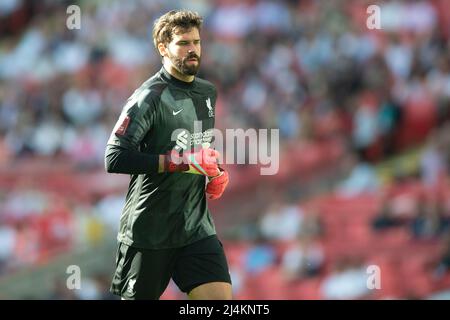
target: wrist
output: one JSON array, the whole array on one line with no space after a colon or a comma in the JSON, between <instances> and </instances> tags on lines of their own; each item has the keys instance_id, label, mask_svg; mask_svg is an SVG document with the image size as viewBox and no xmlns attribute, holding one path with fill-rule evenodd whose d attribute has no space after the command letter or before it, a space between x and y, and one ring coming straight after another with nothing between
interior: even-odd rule
<instances>
[{"instance_id":1,"label":"wrist","mask_svg":"<svg viewBox=\"0 0 450 320\"><path fill-rule=\"evenodd\" d=\"M208 176L209 181L211 181L215 179L220 177L221 176L225 173L225 170L219 167L217 169L217 174L213 176Z\"/></svg>"},{"instance_id":2,"label":"wrist","mask_svg":"<svg viewBox=\"0 0 450 320\"><path fill-rule=\"evenodd\" d=\"M165 172L165 156L163 155L159 155L159 159L158 172L159 173Z\"/></svg>"},{"instance_id":3,"label":"wrist","mask_svg":"<svg viewBox=\"0 0 450 320\"><path fill-rule=\"evenodd\" d=\"M189 165L181 161L177 161L181 159L174 159L174 155L175 154L172 153L165 155L159 155L159 162L158 171L159 173L170 172L170 173L175 172L179 172L188 171L189 169Z\"/></svg>"}]
</instances>

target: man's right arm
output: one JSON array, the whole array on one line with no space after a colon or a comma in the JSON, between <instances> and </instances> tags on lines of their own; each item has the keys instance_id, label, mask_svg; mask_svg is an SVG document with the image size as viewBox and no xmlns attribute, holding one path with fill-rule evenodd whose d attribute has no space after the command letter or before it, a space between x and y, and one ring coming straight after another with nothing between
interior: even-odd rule
<instances>
[{"instance_id":1,"label":"man's right arm","mask_svg":"<svg viewBox=\"0 0 450 320\"><path fill-rule=\"evenodd\" d=\"M148 154L114 145L108 144L106 148L105 157L105 165L107 173L141 174L157 173L159 169L159 155Z\"/></svg>"},{"instance_id":2,"label":"man's right arm","mask_svg":"<svg viewBox=\"0 0 450 320\"><path fill-rule=\"evenodd\" d=\"M153 117L156 109L157 97L153 96L148 88L143 90L135 92L124 107L118 120L108 141L105 153L105 168L108 173L140 174L157 173L159 168L159 155L153 155L141 152L139 147L146 134L149 132L153 125Z\"/></svg>"}]
</instances>

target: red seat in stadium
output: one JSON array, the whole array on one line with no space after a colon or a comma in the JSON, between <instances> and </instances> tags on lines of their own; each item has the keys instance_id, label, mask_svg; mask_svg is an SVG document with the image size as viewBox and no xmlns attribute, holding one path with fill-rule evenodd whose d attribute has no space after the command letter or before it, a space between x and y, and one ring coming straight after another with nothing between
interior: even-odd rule
<instances>
[{"instance_id":1,"label":"red seat in stadium","mask_svg":"<svg viewBox=\"0 0 450 320\"><path fill-rule=\"evenodd\" d=\"M318 300L322 299L321 292L320 294L321 278L313 278L311 279L306 279L302 280L297 284L288 286L289 294L289 300Z\"/></svg>"},{"instance_id":2,"label":"red seat in stadium","mask_svg":"<svg viewBox=\"0 0 450 320\"><path fill-rule=\"evenodd\" d=\"M247 294L250 299L270 300L282 300L287 299L288 294L286 285L281 273L279 269L275 267L265 270L255 276L248 276L245 285L247 288Z\"/></svg>"}]
</instances>

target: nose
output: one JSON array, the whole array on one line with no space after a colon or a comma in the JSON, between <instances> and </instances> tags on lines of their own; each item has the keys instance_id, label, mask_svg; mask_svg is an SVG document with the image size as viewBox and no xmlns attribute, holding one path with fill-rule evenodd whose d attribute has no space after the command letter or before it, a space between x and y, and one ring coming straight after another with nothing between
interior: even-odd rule
<instances>
[{"instance_id":1,"label":"nose","mask_svg":"<svg viewBox=\"0 0 450 320\"><path fill-rule=\"evenodd\" d=\"M196 52L194 51L196 50L189 49L187 53L187 56L191 57L192 56L197 56Z\"/></svg>"},{"instance_id":2,"label":"nose","mask_svg":"<svg viewBox=\"0 0 450 320\"><path fill-rule=\"evenodd\" d=\"M196 48L195 45L192 43L190 43L188 49L188 53L195 53L196 51L195 52Z\"/></svg>"}]
</instances>

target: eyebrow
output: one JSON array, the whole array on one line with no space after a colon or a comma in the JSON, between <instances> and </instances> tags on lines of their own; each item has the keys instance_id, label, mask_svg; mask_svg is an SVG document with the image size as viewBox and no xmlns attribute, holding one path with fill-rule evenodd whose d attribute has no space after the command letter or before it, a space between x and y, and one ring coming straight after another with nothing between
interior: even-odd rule
<instances>
[{"instance_id":1,"label":"eyebrow","mask_svg":"<svg viewBox=\"0 0 450 320\"><path fill-rule=\"evenodd\" d=\"M191 40L186 40L180 39L182 40L179 40L175 43L179 44L177 43L187 42L191 42ZM199 42L202 40L200 39L196 39L192 40L192 42Z\"/></svg>"}]
</instances>

